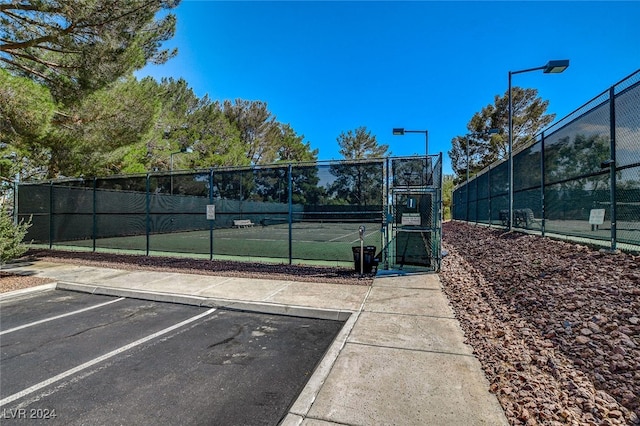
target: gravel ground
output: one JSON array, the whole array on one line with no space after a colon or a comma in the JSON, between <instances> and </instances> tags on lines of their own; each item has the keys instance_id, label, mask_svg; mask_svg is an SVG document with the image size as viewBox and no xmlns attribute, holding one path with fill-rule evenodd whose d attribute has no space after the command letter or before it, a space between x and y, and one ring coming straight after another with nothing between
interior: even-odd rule
<instances>
[{"instance_id":1,"label":"gravel ground","mask_svg":"<svg viewBox=\"0 0 640 426\"><path fill-rule=\"evenodd\" d=\"M127 270L147 270L189 273L207 275L283 280L314 283L326 283L350 285L370 285L373 281L373 274L366 274L362 277L351 268L298 265L253 263L222 261L211 261L183 258L176 258L153 256L126 255L105 253L75 252L44 250L31 250L19 261L40 260L52 262L103 267ZM0 273L0 293L52 282L43 278L13 275L6 272Z\"/></svg>"},{"instance_id":2,"label":"gravel ground","mask_svg":"<svg viewBox=\"0 0 640 426\"><path fill-rule=\"evenodd\" d=\"M581 245L453 222L448 222L443 227L444 247L450 254L443 259L441 276L445 290L463 327L467 341L473 347L490 383L490 388L497 396L512 424L561 424L584 425L619 424L640 425L640 257L627 254L607 254Z\"/></svg>"},{"instance_id":3,"label":"gravel ground","mask_svg":"<svg viewBox=\"0 0 640 426\"><path fill-rule=\"evenodd\" d=\"M26 288L37 286L48 283L53 282L53 281L49 279L30 276L20 276L0 271L0 293L3 293Z\"/></svg>"}]
</instances>

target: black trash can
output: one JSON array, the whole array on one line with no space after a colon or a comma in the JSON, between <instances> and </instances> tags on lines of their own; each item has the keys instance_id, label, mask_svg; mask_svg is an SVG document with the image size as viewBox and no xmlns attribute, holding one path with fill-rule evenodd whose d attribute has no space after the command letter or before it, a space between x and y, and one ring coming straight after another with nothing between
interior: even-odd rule
<instances>
[{"instance_id":1,"label":"black trash can","mask_svg":"<svg viewBox=\"0 0 640 426\"><path fill-rule=\"evenodd\" d=\"M375 259L376 246L364 246L363 269L363 273L371 273L375 264L377 263ZM360 257L361 247L359 246L352 247L354 262L354 266L356 272L360 273Z\"/></svg>"}]
</instances>

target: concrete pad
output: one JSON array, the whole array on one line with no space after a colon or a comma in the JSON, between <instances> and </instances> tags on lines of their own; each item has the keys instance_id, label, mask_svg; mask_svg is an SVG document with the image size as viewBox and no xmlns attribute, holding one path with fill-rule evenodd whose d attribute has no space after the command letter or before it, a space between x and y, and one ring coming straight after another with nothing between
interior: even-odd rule
<instances>
[{"instance_id":1,"label":"concrete pad","mask_svg":"<svg viewBox=\"0 0 640 426\"><path fill-rule=\"evenodd\" d=\"M454 312L450 306L446 297L440 290L407 289L403 288L373 287L367 299L365 310L369 312L373 312L394 313L412 315L420 315L449 318L455 318Z\"/></svg>"},{"instance_id":2,"label":"concrete pad","mask_svg":"<svg viewBox=\"0 0 640 426\"><path fill-rule=\"evenodd\" d=\"M374 286L401 288L409 288L432 289L440 290L442 287L438 274L411 274L413 275L391 276L386 276L376 277L374 280Z\"/></svg>"},{"instance_id":3,"label":"concrete pad","mask_svg":"<svg viewBox=\"0 0 640 426\"><path fill-rule=\"evenodd\" d=\"M45 274L49 277L61 281L74 282L86 284L91 284L129 273L123 270L100 268L85 266L78 266L71 269L50 269L43 272Z\"/></svg>"},{"instance_id":4,"label":"concrete pad","mask_svg":"<svg viewBox=\"0 0 640 426\"><path fill-rule=\"evenodd\" d=\"M463 333L456 319L394 314L363 312L360 316L347 342L409 349L467 355L471 356L473 353L472 348L464 343Z\"/></svg>"},{"instance_id":5,"label":"concrete pad","mask_svg":"<svg viewBox=\"0 0 640 426\"><path fill-rule=\"evenodd\" d=\"M206 290L220 285L232 279L227 277L188 274L176 273L151 282L145 288L149 290L174 293L195 295L199 295Z\"/></svg>"},{"instance_id":6,"label":"concrete pad","mask_svg":"<svg viewBox=\"0 0 640 426\"><path fill-rule=\"evenodd\" d=\"M157 281L174 279L180 274L173 273L150 271L131 271L113 277L100 280L96 282L107 287L119 287L131 289L143 289L153 291L153 283Z\"/></svg>"},{"instance_id":7,"label":"concrete pad","mask_svg":"<svg viewBox=\"0 0 640 426\"><path fill-rule=\"evenodd\" d=\"M365 297L369 290L369 286L357 286L334 284L302 283L297 282L293 282L285 288L269 297L265 301L284 304L289 304L329 309L348 310L356 311L360 309Z\"/></svg>"},{"instance_id":8,"label":"concrete pad","mask_svg":"<svg viewBox=\"0 0 640 426\"><path fill-rule=\"evenodd\" d=\"M23 275L50 278L54 278L56 273L62 273L80 268L78 265L66 264L57 264L45 262L35 262L20 266L13 265L11 268L5 267L1 268L3 269L19 275Z\"/></svg>"},{"instance_id":9,"label":"concrete pad","mask_svg":"<svg viewBox=\"0 0 640 426\"><path fill-rule=\"evenodd\" d=\"M507 421L496 397L488 392L488 383L483 375L478 361L474 357L352 344L348 343L340 355L309 413L308 418L353 425L390 424L425 425L508 425Z\"/></svg>"},{"instance_id":10,"label":"concrete pad","mask_svg":"<svg viewBox=\"0 0 640 426\"><path fill-rule=\"evenodd\" d=\"M247 301L268 301L269 297L287 287L290 283L285 281L269 280L262 280L238 278L233 278L212 288L208 288L198 293L199 295L204 297L225 299Z\"/></svg>"}]
</instances>

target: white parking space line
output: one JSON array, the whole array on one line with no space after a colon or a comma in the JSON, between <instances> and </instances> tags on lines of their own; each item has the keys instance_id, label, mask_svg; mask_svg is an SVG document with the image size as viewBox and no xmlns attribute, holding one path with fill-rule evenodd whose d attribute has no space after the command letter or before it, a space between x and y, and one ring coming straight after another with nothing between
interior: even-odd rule
<instances>
[{"instance_id":1,"label":"white parking space line","mask_svg":"<svg viewBox=\"0 0 640 426\"><path fill-rule=\"evenodd\" d=\"M60 315L49 318L44 319L23 325L10 329L0 332L0 335L2 335L14 332L23 329L58 319L88 311L115 303L126 299L123 297L103 303Z\"/></svg>"},{"instance_id":2,"label":"white parking space line","mask_svg":"<svg viewBox=\"0 0 640 426\"><path fill-rule=\"evenodd\" d=\"M52 384L115 356L119 354L170 332L209 315L216 311L217 307L200 314L174 325L147 336L117 349L87 362L46 380L5 398L0 401L0 407L3 406Z\"/></svg>"}]
</instances>

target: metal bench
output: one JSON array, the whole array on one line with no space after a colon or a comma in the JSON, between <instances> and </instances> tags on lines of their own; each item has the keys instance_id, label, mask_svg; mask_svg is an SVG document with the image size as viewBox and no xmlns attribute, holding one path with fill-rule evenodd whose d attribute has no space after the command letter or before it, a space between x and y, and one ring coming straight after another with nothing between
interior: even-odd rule
<instances>
[{"instance_id":1,"label":"metal bench","mask_svg":"<svg viewBox=\"0 0 640 426\"><path fill-rule=\"evenodd\" d=\"M516 226L523 227L528 229L536 220L532 210L528 208L523 209L518 209L514 211L514 222Z\"/></svg>"},{"instance_id":2,"label":"metal bench","mask_svg":"<svg viewBox=\"0 0 640 426\"><path fill-rule=\"evenodd\" d=\"M241 228L250 227L254 226L254 223L249 219L241 219L237 220L233 220L233 227Z\"/></svg>"},{"instance_id":3,"label":"metal bench","mask_svg":"<svg viewBox=\"0 0 640 426\"><path fill-rule=\"evenodd\" d=\"M534 216L533 212L530 208L523 209L514 209L513 212L514 227L526 228L528 229L533 223L538 221ZM509 210L499 210L499 218L503 226L509 226Z\"/></svg>"}]
</instances>

